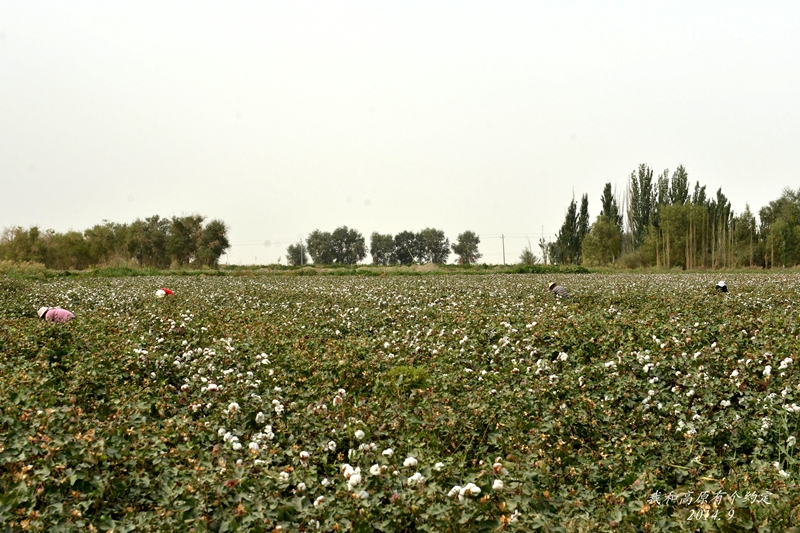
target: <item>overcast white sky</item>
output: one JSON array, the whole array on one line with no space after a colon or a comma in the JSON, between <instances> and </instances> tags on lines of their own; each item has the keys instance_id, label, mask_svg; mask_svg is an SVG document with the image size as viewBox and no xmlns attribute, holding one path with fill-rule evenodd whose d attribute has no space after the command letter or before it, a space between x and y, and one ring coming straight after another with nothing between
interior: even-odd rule
<instances>
[{"instance_id":1,"label":"overcast white sky","mask_svg":"<svg viewBox=\"0 0 800 533\"><path fill-rule=\"evenodd\" d=\"M333 2L15 2L0 0L0 225L83 230L103 220L126 222L156 214L166 216L197 213L226 221L230 228L229 263L275 262L289 243L317 228L329 231L346 224L368 235L437 227L453 241L465 229L479 233L485 262L502 263L501 233L506 235L506 262L515 262L524 245L556 234L571 198L588 192L593 220L606 181L622 190L636 165L647 162L657 173L681 164L712 193L720 186L738 212L748 203L756 210L800 182L800 2L443 2L431 1Z\"/></svg>"}]
</instances>

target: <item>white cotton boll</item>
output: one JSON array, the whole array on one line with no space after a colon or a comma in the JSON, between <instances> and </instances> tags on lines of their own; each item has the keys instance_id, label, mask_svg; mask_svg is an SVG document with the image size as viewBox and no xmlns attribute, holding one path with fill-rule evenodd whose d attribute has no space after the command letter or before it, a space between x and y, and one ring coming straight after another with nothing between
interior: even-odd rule
<instances>
[{"instance_id":1,"label":"white cotton boll","mask_svg":"<svg viewBox=\"0 0 800 533\"><path fill-rule=\"evenodd\" d=\"M769 377L771 373L772 369L771 365L766 365L764 369L763 374L765 377Z\"/></svg>"},{"instance_id":2,"label":"white cotton boll","mask_svg":"<svg viewBox=\"0 0 800 533\"><path fill-rule=\"evenodd\" d=\"M264 416L263 412L259 411L256 416L255 419L256 423L261 424L263 424L265 421L265 414Z\"/></svg>"},{"instance_id":3,"label":"white cotton boll","mask_svg":"<svg viewBox=\"0 0 800 533\"><path fill-rule=\"evenodd\" d=\"M250 442L248 446L251 452L258 452L259 450L259 445L255 442Z\"/></svg>"},{"instance_id":4,"label":"white cotton boll","mask_svg":"<svg viewBox=\"0 0 800 533\"><path fill-rule=\"evenodd\" d=\"M319 496L314 500L313 504L315 507L319 507L324 501L325 500L325 496Z\"/></svg>"},{"instance_id":5,"label":"white cotton boll","mask_svg":"<svg viewBox=\"0 0 800 533\"><path fill-rule=\"evenodd\" d=\"M223 441L225 442L229 442L233 437L233 435L229 432L225 432L223 435ZM220 431L222 431L221 429Z\"/></svg>"},{"instance_id":6,"label":"white cotton boll","mask_svg":"<svg viewBox=\"0 0 800 533\"><path fill-rule=\"evenodd\" d=\"M307 487L305 483L302 482L297 485L297 490L298 492L302 492L306 490Z\"/></svg>"},{"instance_id":7,"label":"white cotton boll","mask_svg":"<svg viewBox=\"0 0 800 533\"><path fill-rule=\"evenodd\" d=\"M225 428L219 428L217 434L218 432L218 436L222 437L226 435L227 432Z\"/></svg>"},{"instance_id":8,"label":"white cotton boll","mask_svg":"<svg viewBox=\"0 0 800 533\"><path fill-rule=\"evenodd\" d=\"M438 462L434 465L434 469L437 471L441 471L444 467L444 463L440 462Z\"/></svg>"},{"instance_id":9,"label":"white cotton boll","mask_svg":"<svg viewBox=\"0 0 800 533\"><path fill-rule=\"evenodd\" d=\"M380 475L381 471L380 465L376 464L374 464L369 468L369 473L374 476Z\"/></svg>"},{"instance_id":10,"label":"white cotton boll","mask_svg":"<svg viewBox=\"0 0 800 533\"><path fill-rule=\"evenodd\" d=\"M356 431L354 435L357 440L362 440L365 436L365 432L359 429L359 430Z\"/></svg>"},{"instance_id":11,"label":"white cotton boll","mask_svg":"<svg viewBox=\"0 0 800 533\"><path fill-rule=\"evenodd\" d=\"M299 455L299 459L303 462L304 462L308 461L310 457L310 453L307 451L301 451Z\"/></svg>"},{"instance_id":12,"label":"white cotton boll","mask_svg":"<svg viewBox=\"0 0 800 533\"><path fill-rule=\"evenodd\" d=\"M495 479L492 486L492 489L496 491L502 490L504 488L504 484L502 480L498 479Z\"/></svg>"},{"instance_id":13,"label":"white cotton boll","mask_svg":"<svg viewBox=\"0 0 800 533\"><path fill-rule=\"evenodd\" d=\"M279 477L280 481L284 482L288 481L290 476L288 472L280 472Z\"/></svg>"},{"instance_id":14,"label":"white cotton boll","mask_svg":"<svg viewBox=\"0 0 800 533\"><path fill-rule=\"evenodd\" d=\"M369 497L369 493L365 490L363 490L357 494L358 498L364 500L368 498Z\"/></svg>"},{"instance_id":15,"label":"white cotton boll","mask_svg":"<svg viewBox=\"0 0 800 533\"><path fill-rule=\"evenodd\" d=\"M408 486L412 486L411 487L424 483L425 479L419 472L415 472L412 476L408 478L406 482Z\"/></svg>"},{"instance_id":16,"label":"white cotton boll","mask_svg":"<svg viewBox=\"0 0 800 533\"><path fill-rule=\"evenodd\" d=\"M232 446L233 450L236 451L240 450L242 447L241 443L237 442L234 442Z\"/></svg>"},{"instance_id":17,"label":"white cotton boll","mask_svg":"<svg viewBox=\"0 0 800 533\"><path fill-rule=\"evenodd\" d=\"M382 453L383 456L390 457L394 454L392 448L386 448Z\"/></svg>"},{"instance_id":18,"label":"white cotton boll","mask_svg":"<svg viewBox=\"0 0 800 533\"><path fill-rule=\"evenodd\" d=\"M720 403L721 406L725 408L729 407L731 404L731 402L727 400L722 400Z\"/></svg>"},{"instance_id":19,"label":"white cotton boll","mask_svg":"<svg viewBox=\"0 0 800 533\"><path fill-rule=\"evenodd\" d=\"M361 483L362 479L362 476L358 473L353 473L348 480L348 486L351 490L352 489L356 486Z\"/></svg>"},{"instance_id":20,"label":"white cotton boll","mask_svg":"<svg viewBox=\"0 0 800 533\"><path fill-rule=\"evenodd\" d=\"M230 403L227 410L229 414L232 414L240 410L239 404L235 402L231 402L233 403Z\"/></svg>"},{"instance_id":21,"label":"white cotton boll","mask_svg":"<svg viewBox=\"0 0 800 533\"><path fill-rule=\"evenodd\" d=\"M792 446L796 444L796 438L793 436L789 436L786 442L787 446Z\"/></svg>"},{"instance_id":22,"label":"white cotton boll","mask_svg":"<svg viewBox=\"0 0 800 533\"><path fill-rule=\"evenodd\" d=\"M459 494L462 489L462 487L457 485L450 489L447 496L450 498L454 498L455 497Z\"/></svg>"},{"instance_id":23,"label":"white cotton boll","mask_svg":"<svg viewBox=\"0 0 800 533\"><path fill-rule=\"evenodd\" d=\"M328 450L332 452L336 450L336 443L333 441L329 441L326 446Z\"/></svg>"},{"instance_id":24,"label":"white cotton boll","mask_svg":"<svg viewBox=\"0 0 800 533\"><path fill-rule=\"evenodd\" d=\"M465 496L470 495L476 496L481 493L481 489L473 483L469 483L463 487L458 493Z\"/></svg>"},{"instance_id":25,"label":"white cotton boll","mask_svg":"<svg viewBox=\"0 0 800 533\"><path fill-rule=\"evenodd\" d=\"M329 479L327 478L323 478L322 482L321 480L321 485L324 487L328 487L331 483Z\"/></svg>"},{"instance_id":26,"label":"white cotton boll","mask_svg":"<svg viewBox=\"0 0 800 533\"><path fill-rule=\"evenodd\" d=\"M417 466L418 462L416 458L409 456L404 461L403 465L408 468L412 468Z\"/></svg>"}]
</instances>

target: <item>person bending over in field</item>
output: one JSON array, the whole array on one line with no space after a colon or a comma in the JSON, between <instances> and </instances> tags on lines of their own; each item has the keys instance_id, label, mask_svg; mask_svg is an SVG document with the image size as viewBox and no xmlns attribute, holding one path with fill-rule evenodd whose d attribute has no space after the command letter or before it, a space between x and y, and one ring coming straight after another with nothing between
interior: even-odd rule
<instances>
[{"instance_id":1,"label":"person bending over in field","mask_svg":"<svg viewBox=\"0 0 800 533\"><path fill-rule=\"evenodd\" d=\"M725 281L721 281L716 284L716 290L720 292L727 293L728 291L727 285L726 285Z\"/></svg>"},{"instance_id":2,"label":"person bending over in field","mask_svg":"<svg viewBox=\"0 0 800 533\"><path fill-rule=\"evenodd\" d=\"M553 293L554 297L558 299L564 299L568 297L566 289L562 286L552 282L549 286L549 290Z\"/></svg>"},{"instance_id":3,"label":"person bending over in field","mask_svg":"<svg viewBox=\"0 0 800 533\"><path fill-rule=\"evenodd\" d=\"M40 307L37 313L40 319L52 322L60 322L65 323L75 318L74 314L68 310L57 307Z\"/></svg>"}]
</instances>

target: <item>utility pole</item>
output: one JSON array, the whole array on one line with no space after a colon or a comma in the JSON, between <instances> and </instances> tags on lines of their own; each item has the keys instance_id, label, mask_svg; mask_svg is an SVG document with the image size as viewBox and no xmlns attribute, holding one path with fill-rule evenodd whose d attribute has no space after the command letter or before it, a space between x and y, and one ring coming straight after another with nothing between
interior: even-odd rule
<instances>
[{"instance_id":1,"label":"utility pole","mask_svg":"<svg viewBox=\"0 0 800 533\"><path fill-rule=\"evenodd\" d=\"M505 235L501 234L502 245L503 255L503 262L504 266L506 265L505 254L504 240L504 236Z\"/></svg>"}]
</instances>

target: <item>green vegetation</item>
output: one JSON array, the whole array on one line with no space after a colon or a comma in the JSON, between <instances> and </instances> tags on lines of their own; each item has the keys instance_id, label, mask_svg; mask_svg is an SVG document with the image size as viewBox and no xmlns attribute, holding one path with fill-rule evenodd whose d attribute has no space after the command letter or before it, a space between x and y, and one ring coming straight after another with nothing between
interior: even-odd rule
<instances>
[{"instance_id":1,"label":"green vegetation","mask_svg":"<svg viewBox=\"0 0 800 533\"><path fill-rule=\"evenodd\" d=\"M157 215L143 220L138 219L131 224L119 224L106 221L83 232L70 231L62 234L53 230L41 231L37 226L27 230L20 227L6 228L0 237L0 261L10 261L16 263L38 263L49 269L64 270L81 270L96 267L147 268L159 269L207 268L217 268L220 256L230 247L227 235L228 229L223 221L212 220L204 224L205 217L198 215L179 217L161 218Z\"/></svg>"},{"instance_id":2,"label":"green vegetation","mask_svg":"<svg viewBox=\"0 0 800 533\"><path fill-rule=\"evenodd\" d=\"M785 189L780 198L759 210L759 223L748 205L741 214L735 214L728 199L719 188L714 197L707 197L706 188L697 181L691 194L687 170L681 165L671 174L665 169L654 181L652 169L643 163L631 174L621 210L608 182L601 197L602 210L595 223L588 228L588 197L583 195L579 214L576 202L572 199L555 242L539 241L545 262L593 266L612 265L625 268L653 267L667 269L678 267L687 270L710 269L794 267L800 264L800 190ZM623 210L626 222L623 226Z\"/></svg>"},{"instance_id":3,"label":"green vegetation","mask_svg":"<svg viewBox=\"0 0 800 533\"><path fill-rule=\"evenodd\" d=\"M0 278L0 524L10 531L276 531L488 531L792 531L800 512L800 473L796 442L800 429L800 308L800 274L728 274L729 294L715 292L717 277L708 274L359 276L241 276ZM35 319L39 305L61 306L75 311L76 319L63 325ZM546 289L551 280L568 287L571 299L557 302ZM168 284L176 296L156 299L154 290Z\"/></svg>"}]
</instances>

